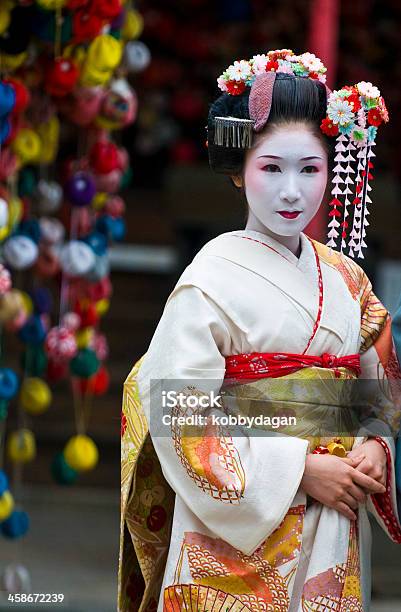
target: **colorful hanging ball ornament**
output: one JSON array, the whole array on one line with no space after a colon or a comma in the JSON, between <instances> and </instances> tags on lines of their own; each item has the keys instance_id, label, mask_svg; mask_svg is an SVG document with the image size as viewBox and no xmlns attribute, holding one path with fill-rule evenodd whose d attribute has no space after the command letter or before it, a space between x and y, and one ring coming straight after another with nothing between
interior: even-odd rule
<instances>
[{"instance_id":1,"label":"colorful hanging ball ornament","mask_svg":"<svg viewBox=\"0 0 401 612\"><path fill-rule=\"evenodd\" d=\"M103 19L92 11L90 7L85 7L73 13L73 32L74 42L77 44L90 41L100 34L103 24Z\"/></svg>"},{"instance_id":2,"label":"colorful hanging ball ornament","mask_svg":"<svg viewBox=\"0 0 401 612\"><path fill-rule=\"evenodd\" d=\"M85 277L88 281L92 283L96 283L104 277L109 275L110 271L110 261L107 253L100 256L96 256L94 265L92 269L88 273Z\"/></svg>"},{"instance_id":3,"label":"colorful hanging ball ornament","mask_svg":"<svg viewBox=\"0 0 401 612\"><path fill-rule=\"evenodd\" d=\"M37 377L28 377L22 383L20 395L20 401L21 405L26 412L32 415L38 415L44 413L50 406L52 399L52 394L50 389L46 382L42 379Z\"/></svg>"},{"instance_id":4,"label":"colorful hanging ball ornament","mask_svg":"<svg viewBox=\"0 0 401 612\"><path fill-rule=\"evenodd\" d=\"M93 440L85 435L76 435L69 439L63 451L65 461L70 467L78 472L87 471L93 469L96 465L98 461L98 450Z\"/></svg>"},{"instance_id":5,"label":"colorful hanging ball ornament","mask_svg":"<svg viewBox=\"0 0 401 612\"><path fill-rule=\"evenodd\" d=\"M96 354L93 350L88 348L80 349L75 357L71 360L70 365L70 370L72 374L78 377L83 378L88 378L94 374L98 370L99 366L99 361Z\"/></svg>"},{"instance_id":6,"label":"colorful hanging ball ornament","mask_svg":"<svg viewBox=\"0 0 401 612\"><path fill-rule=\"evenodd\" d=\"M80 325L82 328L89 327L95 327L99 320L98 314L97 316L95 304L91 303L83 305L79 303L75 306L75 310L80 318Z\"/></svg>"},{"instance_id":7,"label":"colorful hanging ball ornament","mask_svg":"<svg viewBox=\"0 0 401 612\"><path fill-rule=\"evenodd\" d=\"M55 276L59 272L60 268L60 263L59 259L58 254L53 247L49 246L45 246L40 249L38 258L35 265L35 272L40 276L46 278Z\"/></svg>"},{"instance_id":8,"label":"colorful hanging ball ornament","mask_svg":"<svg viewBox=\"0 0 401 612\"><path fill-rule=\"evenodd\" d=\"M4 536L10 539L16 539L21 537L25 535L29 528L29 518L26 512L18 510L14 510L10 516L1 524L1 531Z\"/></svg>"},{"instance_id":9,"label":"colorful hanging ball ornament","mask_svg":"<svg viewBox=\"0 0 401 612\"><path fill-rule=\"evenodd\" d=\"M90 390L93 395L98 396L104 395L107 391L109 387L110 381L110 377L108 372L105 366L101 366L98 371L89 381L89 386Z\"/></svg>"},{"instance_id":10,"label":"colorful hanging ball ornament","mask_svg":"<svg viewBox=\"0 0 401 612\"><path fill-rule=\"evenodd\" d=\"M47 366L47 357L45 352L42 346L38 346L32 347L29 345L27 345L26 350L22 353L21 358L21 365L27 376L34 377L41 377L45 374Z\"/></svg>"},{"instance_id":11,"label":"colorful hanging ball ornament","mask_svg":"<svg viewBox=\"0 0 401 612\"><path fill-rule=\"evenodd\" d=\"M84 242L89 245L97 256L100 256L105 254L107 250L107 240L103 234L95 231L90 234L84 238Z\"/></svg>"},{"instance_id":12,"label":"colorful hanging ball ornament","mask_svg":"<svg viewBox=\"0 0 401 612\"><path fill-rule=\"evenodd\" d=\"M36 444L34 435L32 431L28 429L19 429L9 434L7 441L7 455L10 460L15 463L27 463L33 460L36 455Z\"/></svg>"},{"instance_id":13,"label":"colorful hanging ball ornament","mask_svg":"<svg viewBox=\"0 0 401 612\"><path fill-rule=\"evenodd\" d=\"M91 148L89 156L91 167L96 174L107 174L114 170L119 169L118 147L113 142L109 141L98 141Z\"/></svg>"},{"instance_id":14,"label":"colorful hanging ball ornament","mask_svg":"<svg viewBox=\"0 0 401 612\"><path fill-rule=\"evenodd\" d=\"M47 380L52 383L56 383L62 379L66 378L68 371L68 362L56 360L49 359L47 364L46 377Z\"/></svg>"},{"instance_id":15,"label":"colorful hanging ball ornament","mask_svg":"<svg viewBox=\"0 0 401 612\"><path fill-rule=\"evenodd\" d=\"M136 94L125 79L121 78L112 81L104 97L100 110L99 115L96 119L96 124L100 127L107 129L121 129L134 121L137 114L138 103Z\"/></svg>"},{"instance_id":16,"label":"colorful hanging ball ornament","mask_svg":"<svg viewBox=\"0 0 401 612\"><path fill-rule=\"evenodd\" d=\"M18 270L23 270L32 266L35 262L38 256L38 248L35 242L29 237L21 235L17 235L11 237L5 242L3 252L4 257L8 265L12 268Z\"/></svg>"},{"instance_id":17,"label":"colorful hanging ball ornament","mask_svg":"<svg viewBox=\"0 0 401 612\"><path fill-rule=\"evenodd\" d=\"M105 335L97 331L96 333L90 345L90 346L95 352L97 356L100 361L104 361L108 358L109 350L107 339Z\"/></svg>"},{"instance_id":18,"label":"colorful hanging ball ornament","mask_svg":"<svg viewBox=\"0 0 401 612\"><path fill-rule=\"evenodd\" d=\"M17 317L20 313L24 311L24 305L20 290L12 289L0 297L0 323L5 323Z\"/></svg>"},{"instance_id":19,"label":"colorful hanging ball ornament","mask_svg":"<svg viewBox=\"0 0 401 612\"><path fill-rule=\"evenodd\" d=\"M51 217L42 217L39 221L41 233L41 241L49 245L53 245L61 243L63 241L65 234L65 229L62 223L58 219Z\"/></svg>"},{"instance_id":20,"label":"colorful hanging ball ornament","mask_svg":"<svg viewBox=\"0 0 401 612\"><path fill-rule=\"evenodd\" d=\"M0 296L3 296L11 290L12 286L11 274L10 273L8 269L3 266L3 264L0 264Z\"/></svg>"},{"instance_id":21,"label":"colorful hanging ball ornament","mask_svg":"<svg viewBox=\"0 0 401 612\"><path fill-rule=\"evenodd\" d=\"M41 236L39 223L37 219L33 218L29 219L24 219L19 223L16 231L16 235L22 235L31 238L35 244L39 243Z\"/></svg>"},{"instance_id":22,"label":"colorful hanging ball ornament","mask_svg":"<svg viewBox=\"0 0 401 612\"><path fill-rule=\"evenodd\" d=\"M128 9L125 13L125 17L123 26L122 31L122 36L124 40L129 41L139 38L143 30L144 24L143 18L139 11L132 9Z\"/></svg>"},{"instance_id":23,"label":"colorful hanging ball ornament","mask_svg":"<svg viewBox=\"0 0 401 612\"><path fill-rule=\"evenodd\" d=\"M70 59L64 57L60 57L53 60L46 71L45 82L45 90L51 95L55 97L62 97L72 92L79 78L79 70L75 63Z\"/></svg>"},{"instance_id":24,"label":"colorful hanging ball ornament","mask_svg":"<svg viewBox=\"0 0 401 612\"><path fill-rule=\"evenodd\" d=\"M88 347L90 345L94 335L94 329L90 327L86 327L76 332L76 340L78 348L81 349Z\"/></svg>"},{"instance_id":25,"label":"colorful hanging ball ornament","mask_svg":"<svg viewBox=\"0 0 401 612\"><path fill-rule=\"evenodd\" d=\"M11 514L13 510L14 506L14 500L12 495L9 490L5 490L0 497L0 522L6 520Z\"/></svg>"},{"instance_id":26,"label":"colorful hanging ball ornament","mask_svg":"<svg viewBox=\"0 0 401 612\"><path fill-rule=\"evenodd\" d=\"M69 330L73 332L77 330L79 328L81 321L80 317L77 313L73 312L68 312L63 315L61 322L62 326Z\"/></svg>"},{"instance_id":27,"label":"colorful hanging ball ornament","mask_svg":"<svg viewBox=\"0 0 401 612\"><path fill-rule=\"evenodd\" d=\"M9 564L4 570L2 577L2 585L5 592L10 594L19 593L24 593L28 594L32 592L30 576L28 570L20 564Z\"/></svg>"},{"instance_id":28,"label":"colorful hanging ball ornament","mask_svg":"<svg viewBox=\"0 0 401 612\"><path fill-rule=\"evenodd\" d=\"M0 228L4 228L8 225L9 217L8 208L8 204L6 200L2 198L0 198Z\"/></svg>"},{"instance_id":29,"label":"colorful hanging ball ornament","mask_svg":"<svg viewBox=\"0 0 401 612\"><path fill-rule=\"evenodd\" d=\"M122 176L122 172L118 169L112 171L107 174L100 174L95 176L96 182L96 186L99 191L103 191L111 194L115 193L119 190L121 182Z\"/></svg>"},{"instance_id":30,"label":"colorful hanging ball ornament","mask_svg":"<svg viewBox=\"0 0 401 612\"><path fill-rule=\"evenodd\" d=\"M18 390L19 386L19 382L17 374L10 368L6 368L2 367L0 370L0 399L9 401L15 396Z\"/></svg>"},{"instance_id":31,"label":"colorful hanging ball ornament","mask_svg":"<svg viewBox=\"0 0 401 612\"><path fill-rule=\"evenodd\" d=\"M58 453L54 458L51 467L51 472L54 479L58 484L63 485L69 485L75 483L78 477L78 472L68 465L64 457L64 453Z\"/></svg>"},{"instance_id":32,"label":"colorful hanging ball ornament","mask_svg":"<svg viewBox=\"0 0 401 612\"><path fill-rule=\"evenodd\" d=\"M125 204L123 199L119 195L115 195L109 198L108 198L105 204L104 208L104 212L114 218L120 217L124 215L125 211Z\"/></svg>"},{"instance_id":33,"label":"colorful hanging ball ornament","mask_svg":"<svg viewBox=\"0 0 401 612\"><path fill-rule=\"evenodd\" d=\"M45 342L45 349L50 358L55 360L60 359L68 360L72 358L77 354L78 348L74 333L66 328L64 327L53 327L48 333Z\"/></svg>"},{"instance_id":34,"label":"colorful hanging ball ornament","mask_svg":"<svg viewBox=\"0 0 401 612\"><path fill-rule=\"evenodd\" d=\"M3 470L0 470L0 496L3 495L4 492L9 489L9 483L8 478L6 474Z\"/></svg>"},{"instance_id":35,"label":"colorful hanging ball ornament","mask_svg":"<svg viewBox=\"0 0 401 612\"><path fill-rule=\"evenodd\" d=\"M16 101L16 95L14 89L10 84L0 80L0 117L3 118L10 114L14 110Z\"/></svg>"},{"instance_id":36,"label":"colorful hanging ball ornament","mask_svg":"<svg viewBox=\"0 0 401 612\"><path fill-rule=\"evenodd\" d=\"M124 67L131 73L137 73L145 70L149 65L151 61L151 54L149 48L143 43L139 41L132 41L127 43L124 51L123 62Z\"/></svg>"},{"instance_id":37,"label":"colorful hanging ball ornament","mask_svg":"<svg viewBox=\"0 0 401 612\"><path fill-rule=\"evenodd\" d=\"M95 255L92 249L84 242L76 240L72 240L66 245L62 249L60 253L60 264L64 273L70 276L82 276L88 273L95 264Z\"/></svg>"},{"instance_id":38,"label":"colorful hanging ball ornament","mask_svg":"<svg viewBox=\"0 0 401 612\"><path fill-rule=\"evenodd\" d=\"M36 287L30 291L32 303L36 313L45 314L51 313L52 305L52 295L47 287Z\"/></svg>"},{"instance_id":39,"label":"colorful hanging ball ornament","mask_svg":"<svg viewBox=\"0 0 401 612\"><path fill-rule=\"evenodd\" d=\"M24 84L21 80L13 77L7 77L4 82L8 83L13 88L15 95L15 102L13 110L13 113L19 114L25 111L29 105L30 101L30 93L28 88Z\"/></svg>"},{"instance_id":40,"label":"colorful hanging ball ornament","mask_svg":"<svg viewBox=\"0 0 401 612\"><path fill-rule=\"evenodd\" d=\"M19 331L19 336L20 340L26 344L38 345L42 343L46 335L46 331L42 320L40 316L35 314L28 318L27 322L23 325Z\"/></svg>"},{"instance_id":41,"label":"colorful hanging ball ornament","mask_svg":"<svg viewBox=\"0 0 401 612\"><path fill-rule=\"evenodd\" d=\"M75 206L86 206L90 204L96 192L96 186L94 180L91 175L85 172L77 172L68 180L65 186L65 194L68 200Z\"/></svg>"},{"instance_id":42,"label":"colorful hanging ball ornament","mask_svg":"<svg viewBox=\"0 0 401 612\"><path fill-rule=\"evenodd\" d=\"M53 214L60 208L63 197L63 191L61 186L56 181L48 181L41 179L37 185L36 194L36 199L38 203L41 214Z\"/></svg>"},{"instance_id":43,"label":"colorful hanging ball ornament","mask_svg":"<svg viewBox=\"0 0 401 612\"><path fill-rule=\"evenodd\" d=\"M0 422L2 422L6 420L8 415L8 401L6 400L0 400Z\"/></svg>"},{"instance_id":44,"label":"colorful hanging ball ornament","mask_svg":"<svg viewBox=\"0 0 401 612\"><path fill-rule=\"evenodd\" d=\"M12 149L19 159L22 164L34 163L38 158L40 154L42 145L39 136L33 129L27 127L19 130L14 139L11 145Z\"/></svg>"},{"instance_id":45,"label":"colorful hanging ball ornament","mask_svg":"<svg viewBox=\"0 0 401 612\"><path fill-rule=\"evenodd\" d=\"M98 15L102 19L109 21L115 18L122 10L122 6L120 0L96 0L96 2L92 5L91 10L92 13Z\"/></svg>"}]
</instances>

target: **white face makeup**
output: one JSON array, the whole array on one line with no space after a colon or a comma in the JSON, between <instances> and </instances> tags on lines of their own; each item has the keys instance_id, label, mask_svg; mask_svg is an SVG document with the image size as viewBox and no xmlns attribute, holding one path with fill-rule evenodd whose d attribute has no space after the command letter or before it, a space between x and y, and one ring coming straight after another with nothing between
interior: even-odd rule
<instances>
[{"instance_id":1,"label":"white face makeup","mask_svg":"<svg viewBox=\"0 0 401 612\"><path fill-rule=\"evenodd\" d=\"M300 232L307 226L318 210L325 191L327 180L327 154L320 140L304 124L292 124L278 127L259 139L253 147L247 151L244 173L245 191L249 207L249 216L246 228L269 234L293 250L298 248Z\"/></svg>"}]
</instances>

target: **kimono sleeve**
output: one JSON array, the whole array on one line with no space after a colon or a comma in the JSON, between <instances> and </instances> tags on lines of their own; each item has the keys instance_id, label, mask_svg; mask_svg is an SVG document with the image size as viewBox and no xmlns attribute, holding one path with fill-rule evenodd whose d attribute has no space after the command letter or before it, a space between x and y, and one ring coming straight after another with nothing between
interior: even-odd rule
<instances>
[{"instance_id":1,"label":"kimono sleeve","mask_svg":"<svg viewBox=\"0 0 401 612\"><path fill-rule=\"evenodd\" d=\"M391 333L391 316L373 292L371 284L364 272L361 288L361 345L360 349L361 357L361 378L366 379L377 380L377 386L381 391L377 408L376 418L368 428L367 432L360 431L360 434L375 438L382 446L385 451L387 459L387 476L386 493L369 496L367 506L383 529L394 542L401 543L401 526L397 508L397 498L395 478L395 436L400 427L401 409L401 373Z\"/></svg>"},{"instance_id":2,"label":"kimono sleeve","mask_svg":"<svg viewBox=\"0 0 401 612\"><path fill-rule=\"evenodd\" d=\"M198 287L188 284L175 289L169 299L139 371L137 379L140 398L148 421L153 442L166 480L208 530L245 554L251 554L276 528L284 518L296 495L304 470L308 441L283 436L271 437L231 436L209 422L188 436L184 426L171 425L168 435L156 435L152 424L161 419L162 409L159 391L168 383L188 394L219 394L225 373L225 355L232 354L232 335L238 335L239 331L225 309ZM210 407L198 410L197 415L205 416ZM212 413L222 413L224 408L215 408Z\"/></svg>"}]
</instances>

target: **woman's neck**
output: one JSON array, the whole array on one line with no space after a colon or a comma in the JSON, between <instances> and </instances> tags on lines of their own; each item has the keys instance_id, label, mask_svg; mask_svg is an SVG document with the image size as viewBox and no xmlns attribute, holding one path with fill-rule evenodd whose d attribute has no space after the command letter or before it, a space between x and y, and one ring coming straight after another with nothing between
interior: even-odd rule
<instances>
[{"instance_id":1,"label":"woman's neck","mask_svg":"<svg viewBox=\"0 0 401 612\"><path fill-rule=\"evenodd\" d=\"M274 239L281 244L290 250L295 256L299 258L301 251L301 244L300 233L293 236L284 236L278 235L273 232L263 225L258 219L254 218L249 218L245 227L245 229L259 232L265 234L270 237Z\"/></svg>"}]
</instances>

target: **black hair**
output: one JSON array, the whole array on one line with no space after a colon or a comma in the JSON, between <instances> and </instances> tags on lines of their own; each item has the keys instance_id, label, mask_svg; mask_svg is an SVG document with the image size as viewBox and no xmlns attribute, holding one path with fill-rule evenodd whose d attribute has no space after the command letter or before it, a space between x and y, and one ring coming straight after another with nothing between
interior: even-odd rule
<instances>
[{"instance_id":1,"label":"black hair","mask_svg":"<svg viewBox=\"0 0 401 612\"><path fill-rule=\"evenodd\" d=\"M325 86L317 80L283 73L277 73L273 88L272 103L268 120L262 133L273 125L295 122L304 122L310 124L328 149L331 142L319 129L320 123L326 115L327 96ZM210 166L215 172L230 175L240 175L243 171L246 149L233 148L214 144L214 117L219 116L249 119L249 102L250 86L242 94L237 96L224 93L210 106L208 118L208 152Z\"/></svg>"}]
</instances>

